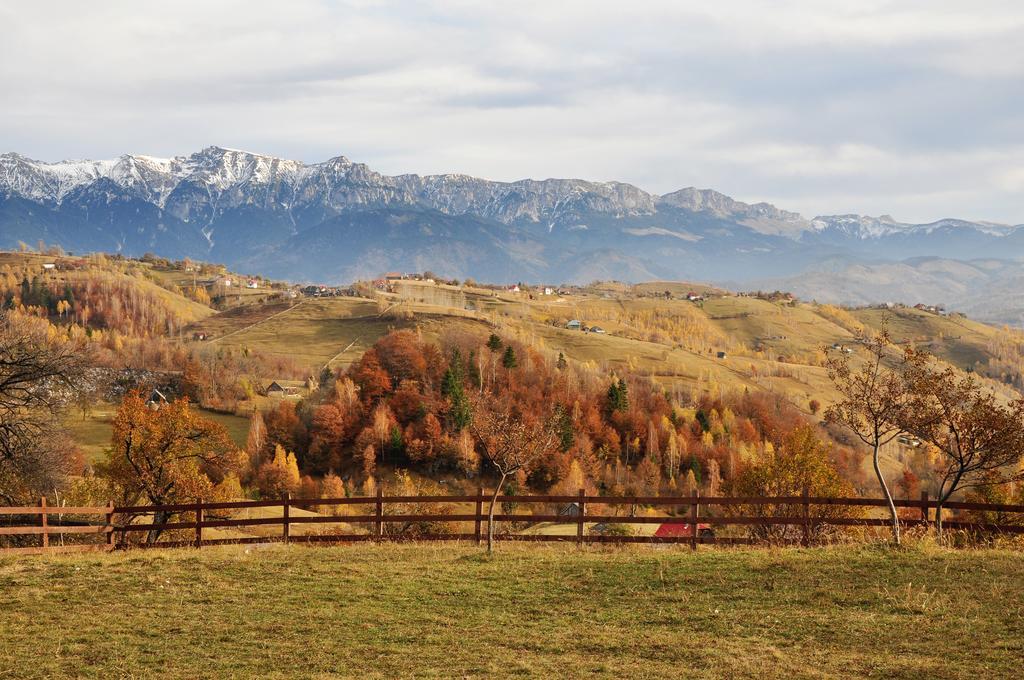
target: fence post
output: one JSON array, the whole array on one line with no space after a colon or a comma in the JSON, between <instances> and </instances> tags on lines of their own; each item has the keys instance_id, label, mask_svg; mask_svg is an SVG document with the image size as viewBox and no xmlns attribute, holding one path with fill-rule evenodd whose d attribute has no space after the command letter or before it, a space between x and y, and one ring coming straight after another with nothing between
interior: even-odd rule
<instances>
[{"instance_id":1,"label":"fence post","mask_svg":"<svg viewBox=\"0 0 1024 680\"><path fill-rule=\"evenodd\" d=\"M585 510L586 506L585 501L585 489L581 488L579 491L577 533L577 545L582 547L584 539L584 528Z\"/></svg>"},{"instance_id":2,"label":"fence post","mask_svg":"<svg viewBox=\"0 0 1024 680\"><path fill-rule=\"evenodd\" d=\"M482 485L479 485L477 494L475 516L475 526L474 531L475 543L478 547L481 542L482 514L483 506L482 507L484 489Z\"/></svg>"},{"instance_id":3,"label":"fence post","mask_svg":"<svg viewBox=\"0 0 1024 680\"><path fill-rule=\"evenodd\" d=\"M107 505L106 522L107 533L106 536L106 544L112 547L114 544L114 528L113 524L114 510L114 506L113 501L108 501Z\"/></svg>"},{"instance_id":4,"label":"fence post","mask_svg":"<svg viewBox=\"0 0 1024 680\"><path fill-rule=\"evenodd\" d=\"M377 491L376 505L375 509L376 523L375 529L377 540L381 542L383 535L383 500L382 502L383 488L378 486Z\"/></svg>"},{"instance_id":5,"label":"fence post","mask_svg":"<svg viewBox=\"0 0 1024 680\"><path fill-rule=\"evenodd\" d=\"M283 508L283 543L288 544L290 540L290 526L289 522L290 512L290 498L291 500L290 492L287 492L282 502Z\"/></svg>"},{"instance_id":6,"label":"fence post","mask_svg":"<svg viewBox=\"0 0 1024 680\"><path fill-rule=\"evenodd\" d=\"M929 519L929 495L928 491L921 491L921 518L923 522L928 523Z\"/></svg>"},{"instance_id":7,"label":"fence post","mask_svg":"<svg viewBox=\"0 0 1024 680\"><path fill-rule=\"evenodd\" d=\"M41 513L41 524L43 531L41 535L42 543L42 548L49 548L49 542L48 519L46 497L42 496L40 501Z\"/></svg>"},{"instance_id":8,"label":"fence post","mask_svg":"<svg viewBox=\"0 0 1024 680\"><path fill-rule=\"evenodd\" d=\"M698 536L698 519L699 515L698 504L698 500L699 492L695 488L692 493L690 512L691 538L690 541L692 550L697 550Z\"/></svg>"},{"instance_id":9,"label":"fence post","mask_svg":"<svg viewBox=\"0 0 1024 680\"><path fill-rule=\"evenodd\" d=\"M802 509L803 525L802 544L804 548L809 547L810 543L810 524L809 501L809 488L805 484L802 494Z\"/></svg>"},{"instance_id":10,"label":"fence post","mask_svg":"<svg viewBox=\"0 0 1024 680\"><path fill-rule=\"evenodd\" d=\"M201 548L202 542L202 523L204 519L203 508L203 503L202 499L199 499L196 506L195 519L196 517L195 534L195 548Z\"/></svg>"}]
</instances>

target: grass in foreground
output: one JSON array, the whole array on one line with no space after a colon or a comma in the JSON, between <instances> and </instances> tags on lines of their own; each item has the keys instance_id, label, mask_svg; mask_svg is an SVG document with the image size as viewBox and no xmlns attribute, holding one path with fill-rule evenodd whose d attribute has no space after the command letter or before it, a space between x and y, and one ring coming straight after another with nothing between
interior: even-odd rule
<instances>
[{"instance_id":1,"label":"grass in foreground","mask_svg":"<svg viewBox=\"0 0 1024 680\"><path fill-rule=\"evenodd\" d=\"M1017 677L1024 652L1024 589L1020 553L850 547L801 551L612 549L503 545L492 560L473 547L430 544L313 548L295 546L243 547L0 560L0 677L519 677Z\"/></svg>"}]
</instances>

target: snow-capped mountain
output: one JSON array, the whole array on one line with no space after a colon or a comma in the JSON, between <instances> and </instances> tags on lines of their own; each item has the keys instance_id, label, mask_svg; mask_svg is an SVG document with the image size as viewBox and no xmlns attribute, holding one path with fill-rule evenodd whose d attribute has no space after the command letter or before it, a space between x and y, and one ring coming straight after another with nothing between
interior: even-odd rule
<instances>
[{"instance_id":1,"label":"snow-capped mountain","mask_svg":"<svg viewBox=\"0 0 1024 680\"><path fill-rule=\"evenodd\" d=\"M626 183L557 179L498 182L457 174L388 176L341 156L313 164L211 146L193 154L164 158L128 154L113 160L36 161L14 153L0 154L0 248L42 240L76 251L113 251L136 255L151 251L171 257L192 256L296 280L345 280L390 269L424 269L494 281L682 278L739 282L770 277L792 277L823 261L857 262L927 256L953 258L1024 257L1024 227L948 219L924 225L900 223L887 216L836 215L809 219L766 203L745 204L713 190L688 188L658 196Z\"/></svg>"}]
</instances>

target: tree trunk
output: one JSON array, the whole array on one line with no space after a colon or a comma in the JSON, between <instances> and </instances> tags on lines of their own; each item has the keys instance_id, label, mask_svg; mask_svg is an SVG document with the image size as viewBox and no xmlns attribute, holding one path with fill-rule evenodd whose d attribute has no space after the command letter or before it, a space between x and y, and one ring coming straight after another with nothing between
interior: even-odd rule
<instances>
[{"instance_id":1,"label":"tree trunk","mask_svg":"<svg viewBox=\"0 0 1024 680\"><path fill-rule=\"evenodd\" d=\"M897 546L901 544L900 528L897 510L890 491L885 480L879 464L879 451L880 447L876 439L873 449L873 456L872 460L875 473L887 503L891 519L893 539Z\"/></svg>"},{"instance_id":2,"label":"tree trunk","mask_svg":"<svg viewBox=\"0 0 1024 680\"><path fill-rule=\"evenodd\" d=\"M171 517L171 512L159 511L154 513L153 518L153 524L163 524L168 522ZM163 529L152 529L147 532L146 544L152 544L156 542L163 531Z\"/></svg>"},{"instance_id":3,"label":"tree trunk","mask_svg":"<svg viewBox=\"0 0 1024 680\"><path fill-rule=\"evenodd\" d=\"M497 498L500 494L508 473L503 473L499 483L496 488L489 505L488 517L487 552L489 556L493 553L494 533L494 511Z\"/></svg>"},{"instance_id":4,"label":"tree trunk","mask_svg":"<svg viewBox=\"0 0 1024 680\"><path fill-rule=\"evenodd\" d=\"M944 499L940 496L937 500L935 511L935 517L936 539L939 545L942 545L943 539L943 533L942 514Z\"/></svg>"}]
</instances>

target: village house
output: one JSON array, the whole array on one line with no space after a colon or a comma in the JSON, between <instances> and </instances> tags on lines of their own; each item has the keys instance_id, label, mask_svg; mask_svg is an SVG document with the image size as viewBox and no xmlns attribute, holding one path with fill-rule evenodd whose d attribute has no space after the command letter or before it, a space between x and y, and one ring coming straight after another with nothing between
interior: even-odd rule
<instances>
[{"instance_id":1,"label":"village house","mask_svg":"<svg viewBox=\"0 0 1024 680\"><path fill-rule=\"evenodd\" d=\"M160 407L168 403L168 400L164 394L158 389L154 388L151 392L147 400L146 405L153 410L159 410Z\"/></svg>"}]
</instances>

